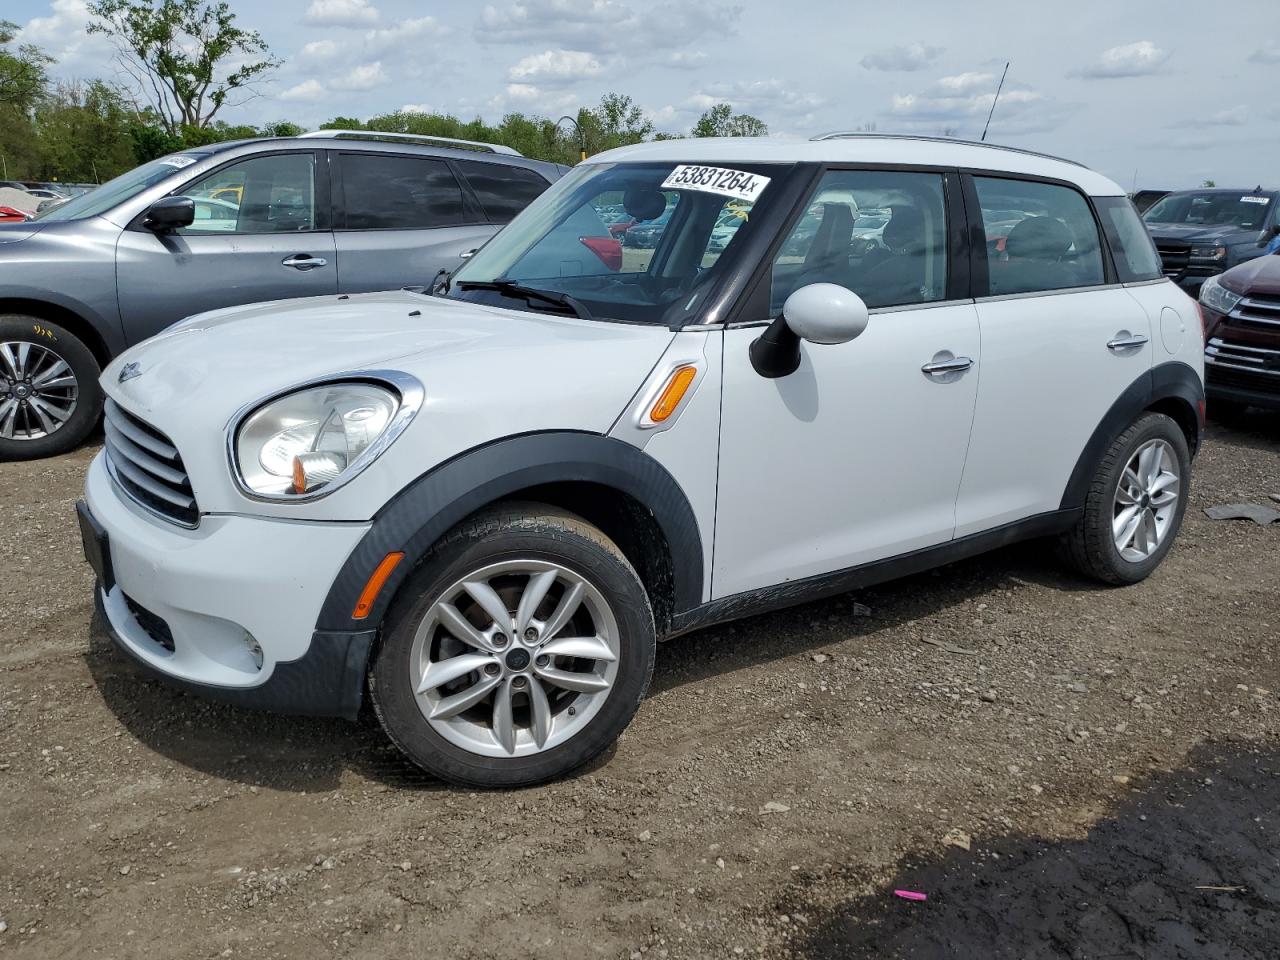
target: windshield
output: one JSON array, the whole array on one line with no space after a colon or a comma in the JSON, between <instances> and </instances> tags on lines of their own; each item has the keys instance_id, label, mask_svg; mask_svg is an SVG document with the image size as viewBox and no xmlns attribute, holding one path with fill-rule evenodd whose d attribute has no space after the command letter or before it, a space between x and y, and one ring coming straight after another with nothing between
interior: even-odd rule
<instances>
[{"instance_id":1,"label":"windshield","mask_svg":"<svg viewBox=\"0 0 1280 960\"><path fill-rule=\"evenodd\" d=\"M790 164L737 164L713 167L666 163L583 164L552 187L470 259L440 291L450 297L482 301L516 309L563 312L629 322L678 323L697 313L716 290L740 235L748 233L753 216L779 191L772 185L790 169ZM530 295L529 290L553 295L548 297Z\"/></svg>"},{"instance_id":2,"label":"windshield","mask_svg":"<svg viewBox=\"0 0 1280 960\"><path fill-rule=\"evenodd\" d=\"M144 164L98 187L51 208L47 208L34 218L40 221L70 221L100 215L137 194L207 155L187 153L167 156Z\"/></svg>"},{"instance_id":3,"label":"windshield","mask_svg":"<svg viewBox=\"0 0 1280 960\"><path fill-rule=\"evenodd\" d=\"M1272 196L1242 193L1216 191L1202 193L1192 192L1168 194L1150 207L1143 216L1147 222L1205 226L1234 226L1245 230L1262 228L1272 201Z\"/></svg>"}]
</instances>

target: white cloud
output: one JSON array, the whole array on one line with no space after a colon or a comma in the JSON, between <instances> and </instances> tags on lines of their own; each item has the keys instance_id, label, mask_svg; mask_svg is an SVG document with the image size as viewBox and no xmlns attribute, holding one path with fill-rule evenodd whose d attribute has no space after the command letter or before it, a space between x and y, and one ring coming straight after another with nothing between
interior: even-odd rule
<instances>
[{"instance_id":1,"label":"white cloud","mask_svg":"<svg viewBox=\"0 0 1280 960\"><path fill-rule=\"evenodd\" d=\"M335 90L352 91L367 91L388 82L389 78L384 71L380 60L370 63L358 65L346 74L334 80L331 85Z\"/></svg>"},{"instance_id":2,"label":"white cloud","mask_svg":"<svg viewBox=\"0 0 1280 960\"><path fill-rule=\"evenodd\" d=\"M695 69L705 64L708 59L708 54L703 51L672 51L665 61L667 66L679 69Z\"/></svg>"},{"instance_id":3,"label":"white cloud","mask_svg":"<svg viewBox=\"0 0 1280 960\"><path fill-rule=\"evenodd\" d=\"M1133 77L1149 75L1158 72L1170 56L1170 52L1158 47L1150 41L1143 40L1133 43L1110 48L1103 52L1097 61L1078 71L1078 75L1090 79L1104 79Z\"/></svg>"},{"instance_id":4,"label":"white cloud","mask_svg":"<svg viewBox=\"0 0 1280 960\"><path fill-rule=\"evenodd\" d=\"M943 47L930 46L919 43L914 43L904 46L896 46L869 54L860 61L864 68L882 71L895 71L910 72L920 70L926 67L944 51Z\"/></svg>"},{"instance_id":5,"label":"white cloud","mask_svg":"<svg viewBox=\"0 0 1280 960\"><path fill-rule=\"evenodd\" d=\"M405 104L400 107L400 112L404 113L433 114L437 112L434 106L427 104Z\"/></svg>"},{"instance_id":6,"label":"white cloud","mask_svg":"<svg viewBox=\"0 0 1280 960\"><path fill-rule=\"evenodd\" d=\"M1261 47L1254 51L1248 58L1251 62L1266 64L1280 64L1280 43L1274 43Z\"/></svg>"},{"instance_id":7,"label":"white cloud","mask_svg":"<svg viewBox=\"0 0 1280 960\"><path fill-rule=\"evenodd\" d=\"M733 33L740 9L711 3L690 4L681 2L659 3L638 8L620 0L516 0L505 7L489 5L484 8L475 30L475 38L482 43L554 44L594 52L609 52L624 49L631 55L639 57L651 51L658 55L673 46L689 44L708 34L723 38Z\"/></svg>"},{"instance_id":8,"label":"white cloud","mask_svg":"<svg viewBox=\"0 0 1280 960\"><path fill-rule=\"evenodd\" d=\"M1258 114L1245 105L1240 105L1222 110L1207 116L1190 116L1170 125L1174 127L1198 129L1208 126L1231 127L1240 127L1247 126L1255 122Z\"/></svg>"},{"instance_id":9,"label":"white cloud","mask_svg":"<svg viewBox=\"0 0 1280 960\"><path fill-rule=\"evenodd\" d=\"M953 130L962 135L976 137L985 123L996 96L999 77L993 73L968 72L940 78L920 92L893 95L888 114L892 125L907 131L926 132ZM1066 117L1072 107L1057 102L1031 87L1016 83L1005 83L991 124L994 132L1007 134L1037 132L1053 129Z\"/></svg>"},{"instance_id":10,"label":"white cloud","mask_svg":"<svg viewBox=\"0 0 1280 960\"><path fill-rule=\"evenodd\" d=\"M377 55L413 43L419 42L429 37L444 35L449 31L432 16L402 20L389 28L369 30L365 36L366 52Z\"/></svg>"},{"instance_id":11,"label":"white cloud","mask_svg":"<svg viewBox=\"0 0 1280 960\"><path fill-rule=\"evenodd\" d=\"M800 91L792 84L771 79L733 83L713 83L699 90L688 99L689 104L703 110L720 103L729 103L735 110L749 112L773 110L786 110L791 113L799 111L809 111L825 103L824 99L816 95Z\"/></svg>"},{"instance_id":12,"label":"white cloud","mask_svg":"<svg viewBox=\"0 0 1280 960\"><path fill-rule=\"evenodd\" d=\"M326 95L326 89L320 82L313 78L296 85L282 92L279 96L280 100L311 102L318 101Z\"/></svg>"},{"instance_id":13,"label":"white cloud","mask_svg":"<svg viewBox=\"0 0 1280 960\"><path fill-rule=\"evenodd\" d=\"M604 68L595 56L587 52L568 50L547 50L542 53L529 56L520 60L508 70L508 80L518 84L538 84L555 86L569 84L579 80L594 78L604 74Z\"/></svg>"},{"instance_id":14,"label":"white cloud","mask_svg":"<svg viewBox=\"0 0 1280 960\"><path fill-rule=\"evenodd\" d=\"M50 16L31 18L19 32L15 41L20 44L33 44L53 56L61 68L100 70L102 63L110 58L113 52L110 41L101 34L88 34L86 28L90 18L85 0L52 0Z\"/></svg>"},{"instance_id":15,"label":"white cloud","mask_svg":"<svg viewBox=\"0 0 1280 960\"><path fill-rule=\"evenodd\" d=\"M571 110L580 105L575 93L565 91L547 91L533 84L512 82L506 85L503 91L489 101L489 107L498 112L512 110L554 116Z\"/></svg>"},{"instance_id":16,"label":"white cloud","mask_svg":"<svg viewBox=\"0 0 1280 960\"><path fill-rule=\"evenodd\" d=\"M325 39L306 43L300 51L300 56L310 59L322 60L331 58L337 55L342 49L335 40Z\"/></svg>"},{"instance_id":17,"label":"white cloud","mask_svg":"<svg viewBox=\"0 0 1280 960\"><path fill-rule=\"evenodd\" d=\"M379 20L378 10L369 4L368 0L312 0L304 15L304 21L310 25L344 27L363 26L375 23Z\"/></svg>"}]
</instances>

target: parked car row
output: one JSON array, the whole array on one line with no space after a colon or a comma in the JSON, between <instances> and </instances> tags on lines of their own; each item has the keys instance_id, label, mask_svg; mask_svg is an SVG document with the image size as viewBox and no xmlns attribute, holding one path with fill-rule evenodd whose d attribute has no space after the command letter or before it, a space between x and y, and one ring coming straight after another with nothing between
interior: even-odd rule
<instances>
[{"instance_id":1,"label":"parked car row","mask_svg":"<svg viewBox=\"0 0 1280 960\"><path fill-rule=\"evenodd\" d=\"M1270 244L1280 233L1280 190L1249 189L1200 189L1169 192L1151 205L1142 216L1161 256L1164 274L1194 295L1205 280L1265 253Z\"/></svg>"},{"instance_id":2,"label":"parked car row","mask_svg":"<svg viewBox=\"0 0 1280 960\"><path fill-rule=\"evenodd\" d=\"M143 165L93 191L39 212L32 220L0 226L0 460L45 456L75 447L93 428L103 412L98 371L114 356L193 313L269 300L430 285L439 272L452 269L568 169L525 158L505 147L470 142L324 130L321 135L223 143L170 155Z\"/></svg>"}]
</instances>

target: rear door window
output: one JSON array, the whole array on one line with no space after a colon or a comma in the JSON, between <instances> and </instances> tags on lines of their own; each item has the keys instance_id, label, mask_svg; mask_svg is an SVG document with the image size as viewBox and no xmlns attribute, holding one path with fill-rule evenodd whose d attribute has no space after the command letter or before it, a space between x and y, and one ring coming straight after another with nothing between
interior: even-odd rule
<instances>
[{"instance_id":1,"label":"rear door window","mask_svg":"<svg viewBox=\"0 0 1280 960\"><path fill-rule=\"evenodd\" d=\"M1122 197L1102 197L1094 199L1114 260L1117 276L1121 282L1126 283L1157 279L1163 276L1160 258L1151 237L1132 202Z\"/></svg>"},{"instance_id":2,"label":"rear door window","mask_svg":"<svg viewBox=\"0 0 1280 960\"><path fill-rule=\"evenodd\" d=\"M182 194L195 200L196 214L194 223L177 231L185 235L216 233L262 234L307 232L317 229L315 154L307 152L256 156L228 165L183 188Z\"/></svg>"},{"instance_id":3,"label":"rear door window","mask_svg":"<svg viewBox=\"0 0 1280 960\"><path fill-rule=\"evenodd\" d=\"M338 222L353 230L404 229L427 229L482 221L480 215L466 197L461 186L445 161L434 158L376 153L341 153L340 158L343 210Z\"/></svg>"},{"instance_id":4,"label":"rear door window","mask_svg":"<svg viewBox=\"0 0 1280 960\"><path fill-rule=\"evenodd\" d=\"M534 171L518 166L460 159L454 163L462 173L478 199L488 220L495 223L507 223L532 201L549 187L548 181Z\"/></svg>"},{"instance_id":5,"label":"rear door window","mask_svg":"<svg viewBox=\"0 0 1280 960\"><path fill-rule=\"evenodd\" d=\"M1100 285L1105 278L1098 226L1086 199L1075 190L1059 184L987 177L974 177L986 236L990 294L995 296Z\"/></svg>"}]
</instances>

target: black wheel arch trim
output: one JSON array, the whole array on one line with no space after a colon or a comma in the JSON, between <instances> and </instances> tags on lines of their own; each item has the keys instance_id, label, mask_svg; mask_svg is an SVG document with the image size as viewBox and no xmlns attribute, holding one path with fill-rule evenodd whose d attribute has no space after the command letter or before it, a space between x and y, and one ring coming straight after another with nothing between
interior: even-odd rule
<instances>
[{"instance_id":1,"label":"black wheel arch trim","mask_svg":"<svg viewBox=\"0 0 1280 960\"><path fill-rule=\"evenodd\" d=\"M1114 403L1095 429L1077 461L1064 492L1060 506L1063 510L1083 507L1096 466L1113 440L1135 421L1142 412L1163 401L1173 400L1185 403L1196 424L1194 434L1188 437L1192 455L1197 452L1203 434L1205 390L1202 380L1193 367L1181 361L1169 361L1153 366L1132 382Z\"/></svg>"},{"instance_id":2,"label":"black wheel arch trim","mask_svg":"<svg viewBox=\"0 0 1280 960\"><path fill-rule=\"evenodd\" d=\"M652 513L667 541L671 561L675 611L691 609L702 603L704 555L702 540L694 512L680 485L661 464L634 445L598 433L558 431L523 434L491 442L457 455L409 484L377 514L371 527L347 559L329 591L317 622L318 631L357 631L377 629L397 591L421 559L448 530L483 507L528 488L552 483L585 482L609 487L634 499ZM389 552L403 551L405 555L380 592L367 618L353 620L353 609L372 572Z\"/></svg>"}]
</instances>

